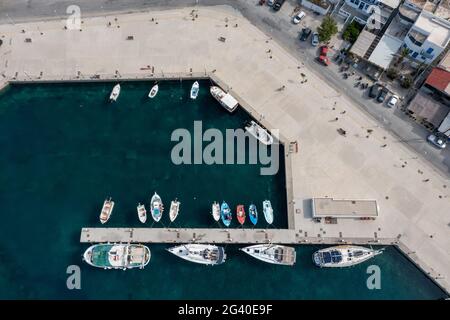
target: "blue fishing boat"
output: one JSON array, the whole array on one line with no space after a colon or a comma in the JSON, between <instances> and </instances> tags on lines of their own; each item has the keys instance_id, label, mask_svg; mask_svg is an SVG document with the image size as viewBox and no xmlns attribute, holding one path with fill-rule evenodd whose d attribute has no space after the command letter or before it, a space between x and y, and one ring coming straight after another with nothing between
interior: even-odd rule
<instances>
[{"instance_id":1,"label":"blue fishing boat","mask_svg":"<svg viewBox=\"0 0 450 320\"><path fill-rule=\"evenodd\" d=\"M232 218L232 215L231 210L227 203L223 201L221 207L221 219L225 226L230 226Z\"/></svg>"},{"instance_id":2,"label":"blue fishing boat","mask_svg":"<svg viewBox=\"0 0 450 320\"><path fill-rule=\"evenodd\" d=\"M253 204L251 204L249 208L249 216L250 220L253 225L256 225L258 220L258 215L256 206Z\"/></svg>"}]
</instances>

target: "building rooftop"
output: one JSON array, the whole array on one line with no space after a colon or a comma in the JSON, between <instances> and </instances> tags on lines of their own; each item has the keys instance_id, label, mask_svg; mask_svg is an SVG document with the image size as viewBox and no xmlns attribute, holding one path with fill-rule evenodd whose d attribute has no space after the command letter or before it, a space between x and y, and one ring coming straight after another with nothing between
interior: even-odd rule
<instances>
[{"instance_id":1,"label":"building rooftop","mask_svg":"<svg viewBox=\"0 0 450 320\"><path fill-rule=\"evenodd\" d=\"M394 9L398 7L400 3L400 0L380 0L380 3L382 3L387 6Z\"/></svg>"},{"instance_id":2,"label":"building rooftop","mask_svg":"<svg viewBox=\"0 0 450 320\"><path fill-rule=\"evenodd\" d=\"M384 69L388 68L394 56L402 45L403 43L401 40L388 34L385 34L380 41L370 56L368 60L372 63Z\"/></svg>"},{"instance_id":3,"label":"building rooftop","mask_svg":"<svg viewBox=\"0 0 450 320\"><path fill-rule=\"evenodd\" d=\"M324 9L325 9L329 8L331 4L330 3L328 0L306 0L318 6L323 8Z\"/></svg>"},{"instance_id":4,"label":"building rooftop","mask_svg":"<svg viewBox=\"0 0 450 320\"><path fill-rule=\"evenodd\" d=\"M378 216L378 206L376 200L347 200L349 199L336 200L332 198L312 198L312 214L313 218L323 218L327 217L342 218L361 218L370 217L374 218Z\"/></svg>"},{"instance_id":5,"label":"building rooftop","mask_svg":"<svg viewBox=\"0 0 450 320\"><path fill-rule=\"evenodd\" d=\"M436 9L435 8L434 14L437 16L446 20L449 20L450 18L450 1L446 0L441 0L441 1Z\"/></svg>"},{"instance_id":6,"label":"building rooftop","mask_svg":"<svg viewBox=\"0 0 450 320\"><path fill-rule=\"evenodd\" d=\"M450 37L450 22L437 18L432 15L428 13L422 12L415 22L414 26L427 32L430 33L426 40L436 44L441 47L446 47L449 41Z\"/></svg>"},{"instance_id":7,"label":"building rooftop","mask_svg":"<svg viewBox=\"0 0 450 320\"><path fill-rule=\"evenodd\" d=\"M450 72L450 51L448 51L446 55L443 57L441 61L440 61L438 66L442 69L446 70Z\"/></svg>"},{"instance_id":8,"label":"building rooftop","mask_svg":"<svg viewBox=\"0 0 450 320\"><path fill-rule=\"evenodd\" d=\"M355 42L352 46L350 50L350 52L360 57L364 57L365 54L368 49L376 37L376 35L366 30L363 30L360 34Z\"/></svg>"},{"instance_id":9,"label":"building rooftop","mask_svg":"<svg viewBox=\"0 0 450 320\"><path fill-rule=\"evenodd\" d=\"M440 91L450 95L450 72L439 68L433 68L432 72L431 72L426 81L426 84L435 88Z\"/></svg>"},{"instance_id":10,"label":"building rooftop","mask_svg":"<svg viewBox=\"0 0 450 320\"><path fill-rule=\"evenodd\" d=\"M418 118L424 119L435 127L438 127L447 115L450 109L445 105L433 99L432 97L421 90L419 90L414 98L408 107L408 110L412 111L416 116Z\"/></svg>"}]
</instances>

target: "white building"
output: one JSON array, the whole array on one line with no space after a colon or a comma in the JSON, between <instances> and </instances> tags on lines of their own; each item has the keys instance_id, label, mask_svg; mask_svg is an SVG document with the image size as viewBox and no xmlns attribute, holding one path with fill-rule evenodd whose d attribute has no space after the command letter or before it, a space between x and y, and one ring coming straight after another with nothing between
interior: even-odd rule
<instances>
[{"instance_id":1,"label":"white building","mask_svg":"<svg viewBox=\"0 0 450 320\"><path fill-rule=\"evenodd\" d=\"M424 10L421 13L410 29L404 40L404 47L409 49L409 53L410 57L420 62L431 63L445 48L449 44L450 38L450 22L434 15Z\"/></svg>"}]
</instances>

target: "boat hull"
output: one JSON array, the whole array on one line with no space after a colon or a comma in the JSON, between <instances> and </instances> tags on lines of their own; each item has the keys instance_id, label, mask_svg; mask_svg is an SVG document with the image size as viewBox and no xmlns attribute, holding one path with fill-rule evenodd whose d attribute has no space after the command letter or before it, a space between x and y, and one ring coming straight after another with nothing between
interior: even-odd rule
<instances>
[{"instance_id":1,"label":"boat hull","mask_svg":"<svg viewBox=\"0 0 450 320\"><path fill-rule=\"evenodd\" d=\"M173 202L172 200L169 214L170 220L171 222L175 221L179 213L180 202L176 200L174 201Z\"/></svg>"},{"instance_id":2,"label":"boat hull","mask_svg":"<svg viewBox=\"0 0 450 320\"><path fill-rule=\"evenodd\" d=\"M196 83L195 81L191 88L190 94L190 98L194 100L197 98L199 91L199 84L196 80Z\"/></svg>"},{"instance_id":3,"label":"boat hull","mask_svg":"<svg viewBox=\"0 0 450 320\"><path fill-rule=\"evenodd\" d=\"M360 264L382 253L382 250L375 250L363 247L357 246L350 246L347 245L343 246L337 246L319 250L314 253L312 258L315 265L319 267L336 268L348 267Z\"/></svg>"},{"instance_id":4,"label":"boat hull","mask_svg":"<svg viewBox=\"0 0 450 320\"><path fill-rule=\"evenodd\" d=\"M221 206L221 218L224 225L228 227L230 226L232 218L231 210L229 207L227 203L223 202Z\"/></svg>"},{"instance_id":5,"label":"boat hull","mask_svg":"<svg viewBox=\"0 0 450 320\"><path fill-rule=\"evenodd\" d=\"M144 206L139 204L137 207L137 211L138 217L141 223L145 223L147 219L147 214L146 210Z\"/></svg>"},{"instance_id":6,"label":"boat hull","mask_svg":"<svg viewBox=\"0 0 450 320\"><path fill-rule=\"evenodd\" d=\"M266 221L269 225L272 224L274 219L273 214L273 210L271 204L269 200L267 200L263 202L263 208L264 216Z\"/></svg>"},{"instance_id":7,"label":"boat hull","mask_svg":"<svg viewBox=\"0 0 450 320\"><path fill-rule=\"evenodd\" d=\"M214 220L218 222L221 218L220 209L220 205L216 202L214 202L212 206L212 215Z\"/></svg>"},{"instance_id":8,"label":"boat hull","mask_svg":"<svg viewBox=\"0 0 450 320\"><path fill-rule=\"evenodd\" d=\"M152 197L150 203L150 205L152 217L153 218L155 222L159 222L161 220L163 212L163 205L162 201L160 197L156 192ZM156 206L155 208L155 204L158 204L157 208Z\"/></svg>"},{"instance_id":9,"label":"boat hull","mask_svg":"<svg viewBox=\"0 0 450 320\"><path fill-rule=\"evenodd\" d=\"M154 85L150 91L148 95L149 98L154 98L157 94L159 90L159 86L158 85Z\"/></svg>"},{"instance_id":10,"label":"boat hull","mask_svg":"<svg viewBox=\"0 0 450 320\"><path fill-rule=\"evenodd\" d=\"M105 269L131 269L138 268L143 269L149 262L151 258L151 254L150 249L146 246L138 244L96 244L89 247L83 254L83 260L88 264L94 267ZM137 263L133 263L133 254L129 259L129 252L139 250L142 254L141 258L144 260ZM118 260L112 259L111 261L110 253L113 251L124 251L124 256L118 256Z\"/></svg>"},{"instance_id":11,"label":"boat hull","mask_svg":"<svg viewBox=\"0 0 450 320\"><path fill-rule=\"evenodd\" d=\"M267 244L259 244L241 248L240 250L249 255L261 261L272 264L281 265L291 266L295 264L296 260L296 255L295 248L286 246Z\"/></svg>"},{"instance_id":12,"label":"boat hull","mask_svg":"<svg viewBox=\"0 0 450 320\"><path fill-rule=\"evenodd\" d=\"M251 204L249 208L249 218L252 224L255 225L257 224L258 220L258 213L255 205Z\"/></svg>"},{"instance_id":13,"label":"boat hull","mask_svg":"<svg viewBox=\"0 0 450 320\"><path fill-rule=\"evenodd\" d=\"M224 263L226 259L225 251L223 247L213 245L205 244L187 244L174 247L167 249L171 253L187 261L200 264L207 265L218 265ZM209 250L209 252L214 252L214 258L210 259L205 258L205 250Z\"/></svg>"},{"instance_id":14,"label":"boat hull","mask_svg":"<svg viewBox=\"0 0 450 320\"><path fill-rule=\"evenodd\" d=\"M246 218L244 206L242 205L238 205L237 208L237 219L238 221L242 226L245 222L245 218Z\"/></svg>"}]
</instances>

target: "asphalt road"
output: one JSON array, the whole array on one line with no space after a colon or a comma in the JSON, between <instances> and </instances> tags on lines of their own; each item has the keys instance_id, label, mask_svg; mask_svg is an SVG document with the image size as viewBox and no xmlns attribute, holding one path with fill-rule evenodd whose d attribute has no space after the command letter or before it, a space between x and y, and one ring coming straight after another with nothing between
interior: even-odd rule
<instances>
[{"instance_id":1,"label":"asphalt road","mask_svg":"<svg viewBox=\"0 0 450 320\"><path fill-rule=\"evenodd\" d=\"M71 5L78 5L81 9L82 16L102 15L107 13L139 11L154 8L162 9L180 7L200 5L206 6L224 4L230 5L241 12L248 20L282 45L292 54L300 59L307 67L325 80L341 94L345 94L356 104L377 120L379 126L388 129L398 137L396 143L405 144L422 157L428 160L439 171L448 177L450 173L450 147L444 150L440 150L426 142L428 131L408 118L398 109L389 109L384 105L375 103L367 97L367 93L354 88L354 79L343 80L337 66L333 64L328 67L321 66L315 59L318 49L312 47L309 42L299 42L298 37L302 26L291 24L291 14L298 1L294 0L288 0L279 12L275 12L267 6L258 6L259 0L57 0L1 0L0 5L0 23L13 23L46 19L53 19L67 17L66 8ZM317 17L306 11L309 17L305 20L309 26L318 24ZM409 160L413 161L416 156L412 156ZM402 161L407 159L397 159Z\"/></svg>"}]
</instances>

